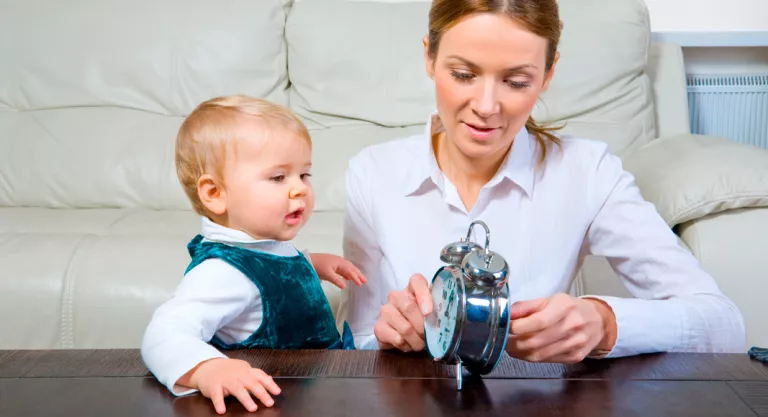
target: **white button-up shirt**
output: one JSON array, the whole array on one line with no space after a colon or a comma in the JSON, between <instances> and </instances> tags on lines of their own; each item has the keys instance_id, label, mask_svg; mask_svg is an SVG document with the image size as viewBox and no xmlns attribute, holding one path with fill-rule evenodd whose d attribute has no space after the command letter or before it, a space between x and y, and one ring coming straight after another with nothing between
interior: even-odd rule
<instances>
[{"instance_id":1,"label":"white button-up shirt","mask_svg":"<svg viewBox=\"0 0 768 417\"><path fill-rule=\"evenodd\" d=\"M350 161L347 182L347 209L344 232L344 255L361 269L368 279L366 286L348 286L342 295L338 318L348 320L358 348L376 349L378 345L372 330L390 291L405 289L412 274L421 272L429 282L442 263L438 256L445 245L465 237L471 221L483 220L491 231L490 248L504 257L509 264L510 303L567 292L586 255L605 256L636 299L600 296L614 311L618 328L617 342L608 357L663 351L743 351L746 333L740 311L719 289L712 277L702 269L696 258L682 246L651 203L644 201L632 175L623 170L621 160L609 152L605 142L563 136L561 149L552 148L540 168L537 140L523 127L496 175L481 189L477 203L467 212L453 183L439 170L431 144L433 114L423 134L368 147ZM483 229L475 226L474 240L483 246L485 240Z\"/></svg>"}]
</instances>

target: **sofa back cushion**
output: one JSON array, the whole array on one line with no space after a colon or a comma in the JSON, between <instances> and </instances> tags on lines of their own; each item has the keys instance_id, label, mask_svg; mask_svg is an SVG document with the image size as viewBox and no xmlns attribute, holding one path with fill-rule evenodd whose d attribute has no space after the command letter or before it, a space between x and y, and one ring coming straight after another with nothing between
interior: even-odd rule
<instances>
[{"instance_id":1,"label":"sofa back cushion","mask_svg":"<svg viewBox=\"0 0 768 417\"><path fill-rule=\"evenodd\" d=\"M426 34L430 2L396 3L332 0L304 0L294 3L286 25L286 37L288 44L289 75L291 80L290 99L292 109L303 117L311 127L328 127L367 122L389 127L423 124L434 105L432 80L426 75L423 57L422 37Z\"/></svg>"},{"instance_id":2,"label":"sofa back cushion","mask_svg":"<svg viewBox=\"0 0 768 417\"><path fill-rule=\"evenodd\" d=\"M316 128L349 124L370 123L386 126L403 126L424 123L429 112L435 108L433 84L424 71L422 39L428 30L429 1L403 2L327 0L298 0L291 9L286 28L286 38L288 43L291 107ZM563 132L607 141L614 151L623 156L655 137L655 119L649 78L645 72L650 35L648 13L643 0L561 0L560 5L564 27L555 79L535 109L534 116L538 121L558 125L568 122Z\"/></svg>"},{"instance_id":3,"label":"sofa back cushion","mask_svg":"<svg viewBox=\"0 0 768 417\"><path fill-rule=\"evenodd\" d=\"M9 3L0 14L0 37L9 41L0 43L0 176L0 206L89 207L102 206L176 208L189 207L174 173L173 143L182 118L201 102L215 96L237 93L263 97L288 105L284 27L287 10L286 0L236 0L224 3L198 0L157 2L149 1L82 0L76 3L29 0Z\"/></svg>"}]
</instances>

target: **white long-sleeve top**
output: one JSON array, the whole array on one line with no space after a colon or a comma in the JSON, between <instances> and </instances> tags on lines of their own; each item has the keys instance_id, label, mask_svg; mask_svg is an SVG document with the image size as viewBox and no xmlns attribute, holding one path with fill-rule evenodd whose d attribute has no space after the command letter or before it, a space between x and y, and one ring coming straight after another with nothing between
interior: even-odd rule
<instances>
[{"instance_id":1,"label":"white long-sleeve top","mask_svg":"<svg viewBox=\"0 0 768 417\"><path fill-rule=\"evenodd\" d=\"M175 395L186 395L197 391L176 385L178 379L203 361L215 358L226 358L224 354L208 343L215 334L226 344L242 342L254 333L261 325L263 317L260 293L256 285L238 269L219 259L208 259L191 269L183 278L171 298L156 310L144 334L141 349L141 355L148 369ZM272 240L257 240L242 231L234 230L217 224L204 217L202 223L203 241L213 241L280 256L295 256L299 252L291 243Z\"/></svg>"},{"instance_id":2,"label":"white long-sleeve top","mask_svg":"<svg viewBox=\"0 0 768 417\"><path fill-rule=\"evenodd\" d=\"M439 170L431 144L433 114L423 134L368 147L350 161L347 180L347 206L344 229L344 255L368 277L367 286L349 286L342 294L338 319L348 321L360 349L379 347L372 330L389 292L406 288L412 274L421 273L430 281L441 264L439 253L444 246L465 236L472 220L484 220L491 232L490 247L509 262L510 302L545 297L568 290L586 254L605 256L636 299L598 296L613 309L618 325L618 338L607 358L659 351L743 351L746 333L741 312L719 289L714 280L687 249L683 247L651 203L644 201L632 175L624 170L620 159L610 153L604 142L568 137L562 138L562 148L549 153L541 169L537 170L538 155L536 139L523 128L516 136L512 148L495 176L482 188L477 203L467 212L453 183ZM485 233L477 226L473 239L483 246Z\"/></svg>"}]
</instances>

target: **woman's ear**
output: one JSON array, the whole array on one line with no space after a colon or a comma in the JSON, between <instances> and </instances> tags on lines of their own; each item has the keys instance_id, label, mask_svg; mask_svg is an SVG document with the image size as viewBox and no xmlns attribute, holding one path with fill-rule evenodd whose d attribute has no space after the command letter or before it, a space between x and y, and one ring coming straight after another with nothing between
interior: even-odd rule
<instances>
[{"instance_id":1,"label":"woman's ear","mask_svg":"<svg viewBox=\"0 0 768 417\"><path fill-rule=\"evenodd\" d=\"M222 215L227 212L226 192L215 180L210 174L205 174L199 178L197 184L198 197L205 208L215 215Z\"/></svg>"},{"instance_id":2,"label":"woman's ear","mask_svg":"<svg viewBox=\"0 0 768 417\"><path fill-rule=\"evenodd\" d=\"M434 60L430 57L429 52L429 40L428 36L424 36L423 38L424 56L426 73L430 79L434 79Z\"/></svg>"},{"instance_id":3,"label":"woman's ear","mask_svg":"<svg viewBox=\"0 0 768 417\"><path fill-rule=\"evenodd\" d=\"M545 78L542 90L542 92L547 90L548 89L555 72L555 69L560 56L559 51L556 51L551 68L550 69L546 75Z\"/></svg>"}]
</instances>

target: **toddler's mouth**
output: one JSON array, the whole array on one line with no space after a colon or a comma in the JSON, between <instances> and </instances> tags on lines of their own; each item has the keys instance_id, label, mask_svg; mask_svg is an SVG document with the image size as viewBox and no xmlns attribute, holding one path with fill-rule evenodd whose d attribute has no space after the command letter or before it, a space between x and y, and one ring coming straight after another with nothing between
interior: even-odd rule
<instances>
[{"instance_id":1,"label":"toddler's mouth","mask_svg":"<svg viewBox=\"0 0 768 417\"><path fill-rule=\"evenodd\" d=\"M300 223L303 215L304 209L305 208L300 208L288 214L285 218L287 223L291 225L295 225Z\"/></svg>"}]
</instances>

